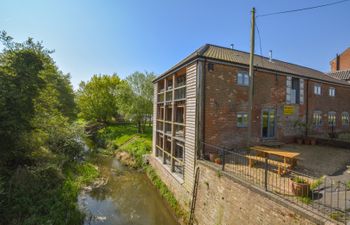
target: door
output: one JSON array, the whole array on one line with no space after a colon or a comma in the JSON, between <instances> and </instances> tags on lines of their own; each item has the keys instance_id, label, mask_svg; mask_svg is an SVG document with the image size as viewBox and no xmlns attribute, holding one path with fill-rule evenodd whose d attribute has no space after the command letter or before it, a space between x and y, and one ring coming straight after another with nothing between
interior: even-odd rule
<instances>
[{"instance_id":1,"label":"door","mask_svg":"<svg viewBox=\"0 0 350 225\"><path fill-rule=\"evenodd\" d=\"M275 110L273 109L264 109L262 112L262 137L265 138L274 138L275 136L275 121L276 119L275 114Z\"/></svg>"}]
</instances>

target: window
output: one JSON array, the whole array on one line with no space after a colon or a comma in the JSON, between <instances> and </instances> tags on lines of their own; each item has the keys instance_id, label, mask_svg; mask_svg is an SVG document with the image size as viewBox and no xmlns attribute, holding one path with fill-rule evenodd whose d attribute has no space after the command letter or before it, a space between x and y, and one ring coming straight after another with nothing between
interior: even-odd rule
<instances>
[{"instance_id":1,"label":"window","mask_svg":"<svg viewBox=\"0 0 350 225\"><path fill-rule=\"evenodd\" d=\"M315 84L314 89L314 94L317 95L321 95L321 85L319 84Z\"/></svg>"},{"instance_id":2,"label":"window","mask_svg":"<svg viewBox=\"0 0 350 225\"><path fill-rule=\"evenodd\" d=\"M212 63L208 63L208 71L214 71L214 64Z\"/></svg>"},{"instance_id":3,"label":"window","mask_svg":"<svg viewBox=\"0 0 350 225\"><path fill-rule=\"evenodd\" d=\"M301 79L297 78L292 77L292 81L291 98L291 104L299 104L300 102L300 80Z\"/></svg>"},{"instance_id":4,"label":"window","mask_svg":"<svg viewBox=\"0 0 350 225\"><path fill-rule=\"evenodd\" d=\"M318 127L322 125L322 113L319 111L315 111L313 114L313 122L314 126Z\"/></svg>"},{"instance_id":5,"label":"window","mask_svg":"<svg viewBox=\"0 0 350 225\"><path fill-rule=\"evenodd\" d=\"M237 113L237 127L247 127L248 125L248 114L246 113Z\"/></svg>"},{"instance_id":6,"label":"window","mask_svg":"<svg viewBox=\"0 0 350 225\"><path fill-rule=\"evenodd\" d=\"M343 112L342 115L341 119L342 121L342 125L345 126L349 126L349 113L347 112Z\"/></svg>"},{"instance_id":7,"label":"window","mask_svg":"<svg viewBox=\"0 0 350 225\"><path fill-rule=\"evenodd\" d=\"M331 97L335 96L335 88L331 87L329 89L329 96L333 96Z\"/></svg>"},{"instance_id":8,"label":"window","mask_svg":"<svg viewBox=\"0 0 350 225\"><path fill-rule=\"evenodd\" d=\"M249 76L247 72L239 72L237 75L237 83L238 85L249 86Z\"/></svg>"},{"instance_id":9,"label":"window","mask_svg":"<svg viewBox=\"0 0 350 225\"><path fill-rule=\"evenodd\" d=\"M328 115L328 125L332 127L336 126L336 112L329 112Z\"/></svg>"}]
</instances>

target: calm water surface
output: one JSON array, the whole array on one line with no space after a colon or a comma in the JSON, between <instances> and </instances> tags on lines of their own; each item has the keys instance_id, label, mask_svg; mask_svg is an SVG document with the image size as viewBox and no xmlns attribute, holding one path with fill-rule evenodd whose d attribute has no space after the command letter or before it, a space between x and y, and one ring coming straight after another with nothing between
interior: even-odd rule
<instances>
[{"instance_id":1,"label":"calm water surface","mask_svg":"<svg viewBox=\"0 0 350 225\"><path fill-rule=\"evenodd\" d=\"M106 185L96 188L86 192L84 191L80 194L79 199L80 207L86 211L87 216L84 224L99 225L178 225L176 221L168 207L162 199L155 188L150 182L144 173L129 169L121 165L118 160L107 157L100 156L95 159L100 168L103 177L107 177L108 181Z\"/></svg>"}]
</instances>

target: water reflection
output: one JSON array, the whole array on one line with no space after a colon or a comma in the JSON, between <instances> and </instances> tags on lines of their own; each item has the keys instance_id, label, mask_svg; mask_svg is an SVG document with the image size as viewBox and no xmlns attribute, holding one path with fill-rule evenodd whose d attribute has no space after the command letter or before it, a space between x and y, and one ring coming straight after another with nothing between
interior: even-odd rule
<instances>
[{"instance_id":1,"label":"water reflection","mask_svg":"<svg viewBox=\"0 0 350 225\"><path fill-rule=\"evenodd\" d=\"M145 174L123 167L118 160L100 156L95 160L99 164L102 175L109 180L106 185L93 189L87 193L83 191L79 197L79 204L87 213L85 224L100 225L156 225L175 225L177 223L170 211L148 179Z\"/></svg>"}]
</instances>

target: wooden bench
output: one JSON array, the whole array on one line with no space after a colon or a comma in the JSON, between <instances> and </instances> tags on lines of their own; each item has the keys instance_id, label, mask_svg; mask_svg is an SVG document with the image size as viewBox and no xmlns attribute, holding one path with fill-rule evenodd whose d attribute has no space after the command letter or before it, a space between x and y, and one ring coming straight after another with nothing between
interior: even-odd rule
<instances>
[{"instance_id":1,"label":"wooden bench","mask_svg":"<svg viewBox=\"0 0 350 225\"><path fill-rule=\"evenodd\" d=\"M291 168L292 165L287 163L277 161L269 159L268 160L268 164L271 165L276 166L277 168L277 172L280 176L281 175L286 173L286 169ZM249 158L248 159L248 163L249 167L253 167L254 166L254 162L257 161L265 163L266 158L258 156L249 155L245 157Z\"/></svg>"}]
</instances>

